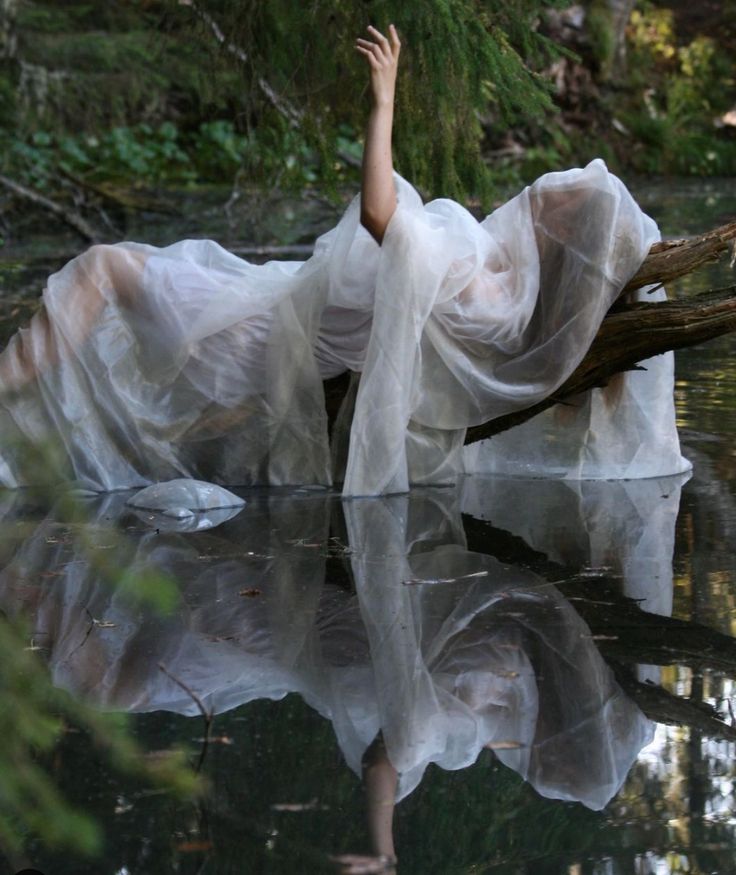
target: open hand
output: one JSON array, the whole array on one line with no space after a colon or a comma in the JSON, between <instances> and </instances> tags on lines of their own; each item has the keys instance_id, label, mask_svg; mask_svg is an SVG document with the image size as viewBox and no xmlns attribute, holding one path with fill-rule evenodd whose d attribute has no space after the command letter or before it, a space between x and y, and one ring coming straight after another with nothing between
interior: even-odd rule
<instances>
[{"instance_id":1,"label":"open hand","mask_svg":"<svg viewBox=\"0 0 736 875\"><path fill-rule=\"evenodd\" d=\"M378 105L393 104L397 70L401 44L395 27L392 23L389 27L389 35L388 39L371 25L367 29L371 39L358 38L354 47L366 57L370 67L371 87L374 104Z\"/></svg>"}]
</instances>

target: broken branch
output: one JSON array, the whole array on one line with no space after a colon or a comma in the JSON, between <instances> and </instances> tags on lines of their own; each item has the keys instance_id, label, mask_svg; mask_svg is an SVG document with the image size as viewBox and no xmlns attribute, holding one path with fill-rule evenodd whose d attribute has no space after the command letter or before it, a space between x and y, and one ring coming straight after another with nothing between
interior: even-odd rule
<instances>
[{"instance_id":1,"label":"broken branch","mask_svg":"<svg viewBox=\"0 0 736 875\"><path fill-rule=\"evenodd\" d=\"M75 212L66 208L37 191L20 184L0 174L0 184L14 194L55 215L76 231L89 242L94 243L100 239L100 234L88 222Z\"/></svg>"}]
</instances>

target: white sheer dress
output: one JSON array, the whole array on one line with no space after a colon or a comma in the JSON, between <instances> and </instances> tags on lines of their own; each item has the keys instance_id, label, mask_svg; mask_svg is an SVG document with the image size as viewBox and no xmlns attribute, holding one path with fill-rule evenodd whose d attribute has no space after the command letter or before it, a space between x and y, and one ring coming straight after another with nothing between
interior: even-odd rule
<instances>
[{"instance_id":1,"label":"white sheer dress","mask_svg":"<svg viewBox=\"0 0 736 875\"><path fill-rule=\"evenodd\" d=\"M230 484L329 484L342 480L346 496L404 492L411 483L449 483L463 470L580 478L630 478L659 476L685 470L675 427L671 354L649 361L645 371L626 374L615 392L593 391L559 412L555 409L502 436L463 450L464 429L536 402L554 392L582 359L607 311L659 235L655 223L641 211L623 184L597 159L584 168L546 174L480 223L455 201L437 200L424 204L410 184L396 176L399 205L379 247L360 224L357 198L335 228L320 238L310 260L251 265L209 240L186 240L161 249L131 242L90 249L49 278L42 310L0 356L0 483L15 488L41 476L38 464L28 465L28 446L56 444L52 478L76 481L87 489L107 491L185 477ZM361 373L352 413L346 409L329 444L322 380L348 370Z\"/></svg>"}]
</instances>

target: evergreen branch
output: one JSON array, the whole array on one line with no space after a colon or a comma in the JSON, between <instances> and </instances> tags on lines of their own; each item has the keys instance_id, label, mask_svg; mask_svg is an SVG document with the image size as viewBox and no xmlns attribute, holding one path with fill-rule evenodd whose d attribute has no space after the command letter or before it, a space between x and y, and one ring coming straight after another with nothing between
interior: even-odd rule
<instances>
[{"instance_id":1,"label":"evergreen branch","mask_svg":"<svg viewBox=\"0 0 736 875\"><path fill-rule=\"evenodd\" d=\"M178 0L179 5L189 7L209 29L215 38L225 50L243 64L249 63L248 53L241 47L229 40L214 17L200 6L195 0ZM293 105L290 101L278 94L264 77L259 76L256 80L258 86L268 101L287 122L292 129L300 130L304 119L304 112ZM343 150L338 150L338 155L345 164L355 167L360 167L361 161L351 154Z\"/></svg>"},{"instance_id":2,"label":"evergreen branch","mask_svg":"<svg viewBox=\"0 0 736 875\"><path fill-rule=\"evenodd\" d=\"M228 40L219 24L210 13L200 7L196 0L178 0L179 5L189 7L209 29L217 41L222 45L225 50L243 64L247 64L250 60L247 52L241 47ZM265 78L259 76L256 81L260 89L274 108L286 119L290 126L298 128L301 124L304 114L287 100L280 96Z\"/></svg>"}]
</instances>

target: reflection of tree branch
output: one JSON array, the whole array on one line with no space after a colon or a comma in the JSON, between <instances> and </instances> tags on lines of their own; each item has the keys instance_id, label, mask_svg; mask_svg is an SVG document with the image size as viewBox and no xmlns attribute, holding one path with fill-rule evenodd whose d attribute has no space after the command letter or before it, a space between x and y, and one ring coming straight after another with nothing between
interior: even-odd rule
<instances>
[{"instance_id":1,"label":"reflection of tree branch","mask_svg":"<svg viewBox=\"0 0 736 875\"><path fill-rule=\"evenodd\" d=\"M195 772L199 773L203 764L208 748L211 736L211 731L213 720L213 711L206 708L198 695L186 684L171 673L163 663L159 663L158 667L164 674L192 698L203 717L205 724L205 735L197 764L195 768Z\"/></svg>"},{"instance_id":2,"label":"reflection of tree branch","mask_svg":"<svg viewBox=\"0 0 736 875\"><path fill-rule=\"evenodd\" d=\"M642 683L635 678L629 669L617 663L609 663L613 669L617 680L622 689L634 700L647 717L657 722L672 725L686 725L708 737L736 742L736 729L724 722L717 710L706 703L674 695L658 685L650 683Z\"/></svg>"},{"instance_id":3,"label":"reflection of tree branch","mask_svg":"<svg viewBox=\"0 0 736 875\"><path fill-rule=\"evenodd\" d=\"M596 575L594 580L583 578L575 570L551 561L543 554L533 549L521 538L486 522L462 515L469 549L493 555L502 562L528 568L548 579L569 599L590 630L601 653L614 670L622 687L648 717L661 722L692 726L706 735L736 740L736 732L719 718L718 712L707 705L676 697L657 685L640 683L631 677L623 682L619 674L628 671L620 664L685 665L700 669L713 669L736 679L736 639L698 623L646 612L635 602L620 593L617 578Z\"/></svg>"},{"instance_id":4,"label":"reflection of tree branch","mask_svg":"<svg viewBox=\"0 0 736 875\"><path fill-rule=\"evenodd\" d=\"M736 639L699 623L644 611L636 603L617 592L616 580L597 576L593 583L573 574L570 578L557 583L558 588L573 604L594 635L601 636L598 645L605 658L623 662L657 665L684 665L701 670L714 670L736 679ZM602 586L606 595L601 599ZM591 594L591 585L595 586L595 592Z\"/></svg>"}]
</instances>

